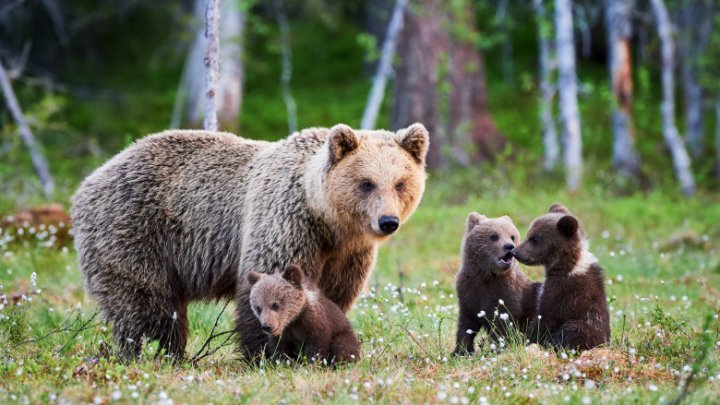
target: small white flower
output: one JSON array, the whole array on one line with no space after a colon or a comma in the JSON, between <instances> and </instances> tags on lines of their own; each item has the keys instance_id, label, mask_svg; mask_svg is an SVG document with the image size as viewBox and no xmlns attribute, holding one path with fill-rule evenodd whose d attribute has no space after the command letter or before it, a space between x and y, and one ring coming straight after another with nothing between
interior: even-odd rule
<instances>
[{"instance_id":1,"label":"small white flower","mask_svg":"<svg viewBox=\"0 0 720 405\"><path fill-rule=\"evenodd\" d=\"M481 311L476 315L480 318L484 317L486 314L486 312L485 311Z\"/></svg>"},{"instance_id":2,"label":"small white flower","mask_svg":"<svg viewBox=\"0 0 720 405\"><path fill-rule=\"evenodd\" d=\"M500 319L503 320L508 320L509 316L507 313L503 313L501 314L500 315Z\"/></svg>"},{"instance_id":3,"label":"small white flower","mask_svg":"<svg viewBox=\"0 0 720 405\"><path fill-rule=\"evenodd\" d=\"M116 401L121 399L122 395L122 393L121 392L116 390L111 395L111 399Z\"/></svg>"},{"instance_id":4,"label":"small white flower","mask_svg":"<svg viewBox=\"0 0 720 405\"><path fill-rule=\"evenodd\" d=\"M467 329L466 332L466 334L471 334L469 335L476 333L471 329Z\"/></svg>"},{"instance_id":5,"label":"small white flower","mask_svg":"<svg viewBox=\"0 0 720 405\"><path fill-rule=\"evenodd\" d=\"M658 387L657 386L653 384L649 384L648 387L648 388L651 392L655 392L658 391Z\"/></svg>"},{"instance_id":6,"label":"small white flower","mask_svg":"<svg viewBox=\"0 0 720 405\"><path fill-rule=\"evenodd\" d=\"M499 305L504 305L504 301L501 299L498 300Z\"/></svg>"}]
</instances>

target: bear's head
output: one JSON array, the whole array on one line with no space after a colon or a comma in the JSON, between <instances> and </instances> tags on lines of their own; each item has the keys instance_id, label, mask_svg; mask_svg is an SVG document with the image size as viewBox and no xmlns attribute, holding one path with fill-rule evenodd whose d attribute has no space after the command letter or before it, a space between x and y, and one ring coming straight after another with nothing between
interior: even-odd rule
<instances>
[{"instance_id":1,"label":"bear's head","mask_svg":"<svg viewBox=\"0 0 720 405\"><path fill-rule=\"evenodd\" d=\"M418 206L424 191L425 181L425 160L429 144L429 133L422 124L417 123L396 132L355 130L343 124L336 125L329 130L324 147L316 157L313 164L317 171L310 176L309 195L313 206L324 213L338 230L349 235L364 234L374 239L381 239L393 234Z\"/></svg>"},{"instance_id":2,"label":"bear's head","mask_svg":"<svg viewBox=\"0 0 720 405\"><path fill-rule=\"evenodd\" d=\"M261 324L263 332L269 335L280 336L288 325L300 315L306 303L306 293L303 286L304 276L302 269L295 265L290 265L280 274L268 275L250 271L246 277L251 285L250 304L253 312Z\"/></svg>"},{"instance_id":3,"label":"bear's head","mask_svg":"<svg viewBox=\"0 0 720 405\"><path fill-rule=\"evenodd\" d=\"M490 218L472 211L467 218L467 226L462 247L464 264L469 268L478 269L495 274L502 274L512 267L513 259L511 252L520 239L519 232L509 216L504 216L497 218Z\"/></svg>"},{"instance_id":4,"label":"bear's head","mask_svg":"<svg viewBox=\"0 0 720 405\"><path fill-rule=\"evenodd\" d=\"M537 218L532 222L525 239L512 252L519 262L529 265L544 265L549 270L565 272L572 271L585 249L584 237L577 218L571 214L569 210L561 204L555 203L550 208L548 213Z\"/></svg>"}]
</instances>

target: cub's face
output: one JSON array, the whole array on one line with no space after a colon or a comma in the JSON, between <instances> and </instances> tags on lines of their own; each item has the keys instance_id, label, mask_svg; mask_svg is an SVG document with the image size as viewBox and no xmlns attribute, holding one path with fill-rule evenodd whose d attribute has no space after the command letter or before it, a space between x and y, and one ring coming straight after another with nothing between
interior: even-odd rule
<instances>
[{"instance_id":1,"label":"cub's face","mask_svg":"<svg viewBox=\"0 0 720 405\"><path fill-rule=\"evenodd\" d=\"M511 268L514 259L511 252L520 239L519 232L509 216L505 216L498 218L489 218L474 212L468 216L466 231L463 244L463 258L474 268L478 268L498 274L503 273Z\"/></svg>"},{"instance_id":2,"label":"cub's face","mask_svg":"<svg viewBox=\"0 0 720 405\"><path fill-rule=\"evenodd\" d=\"M415 124L396 133L384 131L354 131L345 125L338 125L332 128L327 142L330 155L330 165L324 183L325 190L331 210L341 227L366 234L373 238L384 238L394 233L399 227L414 211L420 202L425 187L425 159L429 143L429 134L421 124Z\"/></svg>"},{"instance_id":3,"label":"cub's face","mask_svg":"<svg viewBox=\"0 0 720 405\"><path fill-rule=\"evenodd\" d=\"M262 330L267 334L278 337L282 334L288 324L297 318L304 306L306 298L302 285L303 273L299 267L291 265L281 274L269 275L253 272L248 273L248 280L252 286L250 294L250 304L253 312L260 322Z\"/></svg>"},{"instance_id":4,"label":"cub's face","mask_svg":"<svg viewBox=\"0 0 720 405\"><path fill-rule=\"evenodd\" d=\"M548 213L534 220L531 224L526 238L511 253L522 263L528 265L540 265L551 266L556 263L570 252L574 252L580 248L582 243L581 232L577 219L562 205L554 204L550 209Z\"/></svg>"}]
</instances>

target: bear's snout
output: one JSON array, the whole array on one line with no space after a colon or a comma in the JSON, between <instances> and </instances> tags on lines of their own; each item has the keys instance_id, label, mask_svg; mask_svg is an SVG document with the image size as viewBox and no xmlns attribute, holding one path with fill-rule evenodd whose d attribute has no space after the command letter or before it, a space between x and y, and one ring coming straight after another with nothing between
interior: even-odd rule
<instances>
[{"instance_id":1,"label":"bear's snout","mask_svg":"<svg viewBox=\"0 0 720 405\"><path fill-rule=\"evenodd\" d=\"M261 326L262 330L267 334L271 333L272 332L272 328L270 324L264 323Z\"/></svg>"},{"instance_id":2,"label":"bear's snout","mask_svg":"<svg viewBox=\"0 0 720 405\"><path fill-rule=\"evenodd\" d=\"M508 251L509 252L513 251L515 247L512 243L508 243L503 246L504 250Z\"/></svg>"},{"instance_id":3,"label":"bear's snout","mask_svg":"<svg viewBox=\"0 0 720 405\"><path fill-rule=\"evenodd\" d=\"M400 222L398 217L388 215L384 215L379 218L378 224L381 231L387 235L391 234L397 230L399 226Z\"/></svg>"}]
</instances>

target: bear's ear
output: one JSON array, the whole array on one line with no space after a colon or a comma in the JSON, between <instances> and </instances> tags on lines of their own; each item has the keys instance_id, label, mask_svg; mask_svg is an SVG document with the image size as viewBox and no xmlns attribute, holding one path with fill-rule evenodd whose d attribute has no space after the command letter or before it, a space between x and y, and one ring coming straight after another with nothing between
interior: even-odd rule
<instances>
[{"instance_id":1,"label":"bear's ear","mask_svg":"<svg viewBox=\"0 0 720 405\"><path fill-rule=\"evenodd\" d=\"M291 264L283 271L282 277L286 280L292 285L297 288L302 288L302 284L304 276L302 269L298 265Z\"/></svg>"},{"instance_id":2,"label":"bear's ear","mask_svg":"<svg viewBox=\"0 0 720 405\"><path fill-rule=\"evenodd\" d=\"M252 271L248 273L247 278L247 279L251 286L252 285L256 284L260 279L262 276L262 274Z\"/></svg>"},{"instance_id":3,"label":"bear's ear","mask_svg":"<svg viewBox=\"0 0 720 405\"><path fill-rule=\"evenodd\" d=\"M563 205L559 203L555 203L550 206L548 213L554 213L567 214L565 215L570 214L570 211Z\"/></svg>"},{"instance_id":4,"label":"bear's ear","mask_svg":"<svg viewBox=\"0 0 720 405\"><path fill-rule=\"evenodd\" d=\"M338 124L329 129L329 141L330 163L335 164L336 163L353 151L359 146L359 140L353 129L344 124Z\"/></svg>"},{"instance_id":5,"label":"bear's ear","mask_svg":"<svg viewBox=\"0 0 720 405\"><path fill-rule=\"evenodd\" d=\"M411 155L417 164L424 164L429 145L429 133L423 125L419 123L416 123L403 130L398 131L397 133L399 145Z\"/></svg>"},{"instance_id":6,"label":"bear's ear","mask_svg":"<svg viewBox=\"0 0 720 405\"><path fill-rule=\"evenodd\" d=\"M487 220L487 217L476 212L472 212L468 215L467 222L467 227L466 229L468 233L471 230L482 221Z\"/></svg>"},{"instance_id":7,"label":"bear's ear","mask_svg":"<svg viewBox=\"0 0 720 405\"><path fill-rule=\"evenodd\" d=\"M565 215L557 222L557 227L560 233L567 238L573 237L577 232L579 227L579 223L575 217L571 215Z\"/></svg>"}]
</instances>

